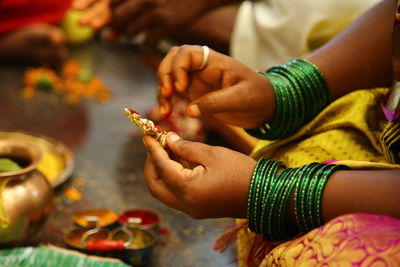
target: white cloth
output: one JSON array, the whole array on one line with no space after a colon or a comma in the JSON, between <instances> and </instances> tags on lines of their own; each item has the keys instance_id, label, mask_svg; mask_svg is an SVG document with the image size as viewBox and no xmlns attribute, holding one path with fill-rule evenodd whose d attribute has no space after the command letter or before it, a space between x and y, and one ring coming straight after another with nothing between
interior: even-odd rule
<instances>
[{"instance_id":1,"label":"white cloth","mask_svg":"<svg viewBox=\"0 0 400 267\"><path fill-rule=\"evenodd\" d=\"M364 12L381 0L261 0L259 1L246 1L241 4L236 20L233 34L231 40L231 56L254 69L264 70L274 65L281 64L291 59L299 57L316 48L324 43L338 33Z\"/></svg>"}]
</instances>

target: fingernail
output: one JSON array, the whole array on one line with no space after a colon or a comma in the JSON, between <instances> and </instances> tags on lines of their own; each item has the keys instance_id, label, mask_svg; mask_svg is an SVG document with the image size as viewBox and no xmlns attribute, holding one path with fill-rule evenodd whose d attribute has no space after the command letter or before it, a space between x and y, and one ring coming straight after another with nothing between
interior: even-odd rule
<instances>
[{"instance_id":1,"label":"fingernail","mask_svg":"<svg viewBox=\"0 0 400 267\"><path fill-rule=\"evenodd\" d=\"M188 107L188 115L192 117L197 117L201 115L201 112L198 105L197 104L193 104Z\"/></svg>"},{"instance_id":2,"label":"fingernail","mask_svg":"<svg viewBox=\"0 0 400 267\"><path fill-rule=\"evenodd\" d=\"M175 133L174 132L170 132L168 135L168 140L169 138L170 142L174 142L173 143L181 139L180 136L179 136Z\"/></svg>"}]
</instances>

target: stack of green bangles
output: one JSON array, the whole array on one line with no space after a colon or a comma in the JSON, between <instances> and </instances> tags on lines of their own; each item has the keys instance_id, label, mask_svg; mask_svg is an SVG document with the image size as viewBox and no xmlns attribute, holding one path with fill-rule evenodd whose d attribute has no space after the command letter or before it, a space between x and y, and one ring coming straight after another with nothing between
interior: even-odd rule
<instances>
[{"instance_id":1,"label":"stack of green bangles","mask_svg":"<svg viewBox=\"0 0 400 267\"><path fill-rule=\"evenodd\" d=\"M275 92L276 104L275 119L270 123L266 123L255 129L246 129L248 133L258 138L272 140L285 138L291 135L308 122L324 108L330 103L330 96L328 87L324 77L315 65L303 59L295 59L283 65L272 67L266 72L259 72L269 79Z\"/></svg>"},{"instance_id":2,"label":"stack of green bangles","mask_svg":"<svg viewBox=\"0 0 400 267\"><path fill-rule=\"evenodd\" d=\"M267 240L285 240L291 238L293 234L293 230L288 228L287 212L290 198L294 198L294 210L297 227L302 234L322 225L321 212L321 208L322 194L326 183L329 177L337 170L348 170L349 167L342 165L315 163L311 163L298 168L288 168L282 169L282 162L261 158L256 165L250 185L248 198L247 215L249 229L254 232L262 235ZM283 170L278 174L278 169Z\"/></svg>"}]
</instances>

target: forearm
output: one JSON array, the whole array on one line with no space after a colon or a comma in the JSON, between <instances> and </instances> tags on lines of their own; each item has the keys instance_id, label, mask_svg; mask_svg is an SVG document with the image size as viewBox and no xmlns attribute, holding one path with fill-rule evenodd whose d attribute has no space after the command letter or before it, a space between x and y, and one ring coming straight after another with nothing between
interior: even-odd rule
<instances>
[{"instance_id":1,"label":"forearm","mask_svg":"<svg viewBox=\"0 0 400 267\"><path fill-rule=\"evenodd\" d=\"M323 222L327 222L339 216L351 213L364 212L374 214L382 214L400 218L400 170L378 170L374 171L368 170L352 170L348 171L337 171L330 177L323 191L321 207L321 211ZM292 225L296 225L296 220L294 210L294 196L292 193L287 212L287 217Z\"/></svg>"},{"instance_id":2,"label":"forearm","mask_svg":"<svg viewBox=\"0 0 400 267\"><path fill-rule=\"evenodd\" d=\"M354 90L384 86L389 86L392 78L391 53L391 35L396 7L397 0L386 0L370 10L327 44L305 58L317 65L326 78L331 91L331 95L335 99Z\"/></svg>"},{"instance_id":3,"label":"forearm","mask_svg":"<svg viewBox=\"0 0 400 267\"><path fill-rule=\"evenodd\" d=\"M400 170L358 171L353 170L349 171L339 171L334 173L330 178L327 183L323 193L322 204L322 214L324 223L338 216L350 213L358 212L362 212L388 215L400 218Z\"/></svg>"}]
</instances>

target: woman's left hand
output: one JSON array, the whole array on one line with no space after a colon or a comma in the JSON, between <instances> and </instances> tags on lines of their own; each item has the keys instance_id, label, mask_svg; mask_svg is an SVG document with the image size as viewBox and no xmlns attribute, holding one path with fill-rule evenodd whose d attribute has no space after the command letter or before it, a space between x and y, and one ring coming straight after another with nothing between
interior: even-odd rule
<instances>
[{"instance_id":1,"label":"woman's left hand","mask_svg":"<svg viewBox=\"0 0 400 267\"><path fill-rule=\"evenodd\" d=\"M164 204L181 211L196 219L224 217L246 218L247 197L249 185L256 161L246 155L221 147L215 147L200 143L187 141L182 139L174 133L169 133L167 137L167 143L171 152L169 153L160 146L154 138L146 136L143 140L148 150L144 173L150 193ZM193 168L189 168L187 163L193 166Z\"/></svg>"}]
</instances>

